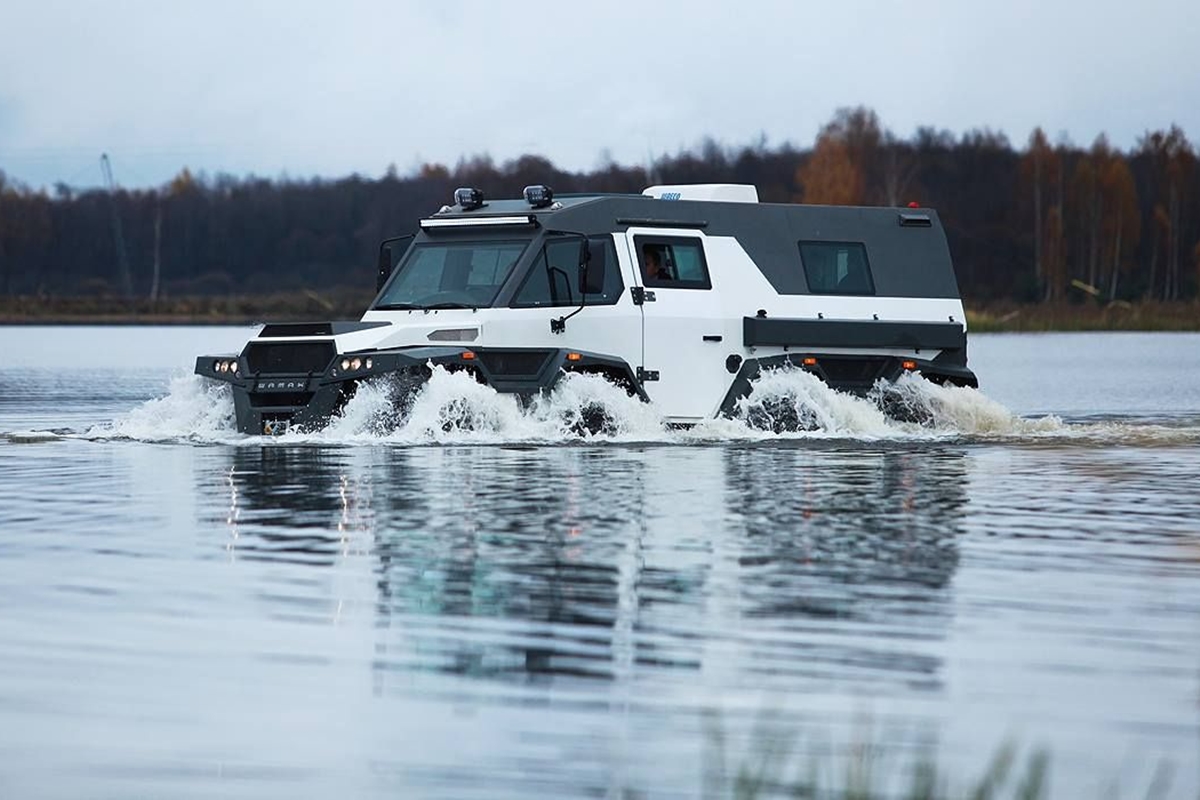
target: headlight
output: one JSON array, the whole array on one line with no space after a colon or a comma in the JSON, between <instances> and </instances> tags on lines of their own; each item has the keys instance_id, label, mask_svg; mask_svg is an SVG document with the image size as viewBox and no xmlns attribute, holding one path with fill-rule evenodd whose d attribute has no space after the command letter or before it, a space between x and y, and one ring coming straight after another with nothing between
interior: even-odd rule
<instances>
[{"instance_id":1,"label":"headlight","mask_svg":"<svg viewBox=\"0 0 1200 800\"><path fill-rule=\"evenodd\" d=\"M356 372L365 368L368 370L373 368L373 360L370 358L365 358L358 356L345 356L337 364L343 372Z\"/></svg>"}]
</instances>

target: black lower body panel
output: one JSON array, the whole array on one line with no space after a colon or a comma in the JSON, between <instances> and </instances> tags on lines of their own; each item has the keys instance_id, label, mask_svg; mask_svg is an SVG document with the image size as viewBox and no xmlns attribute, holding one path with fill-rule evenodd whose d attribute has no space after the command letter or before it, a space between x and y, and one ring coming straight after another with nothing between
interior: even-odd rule
<instances>
[{"instance_id":1,"label":"black lower body panel","mask_svg":"<svg viewBox=\"0 0 1200 800\"><path fill-rule=\"evenodd\" d=\"M499 392L531 396L550 389L566 372L596 373L646 400L645 394L628 364L624 360L599 354L551 348L476 348L419 346L392 350L337 354L320 374L267 374L252 372L244 350L236 371L218 371L219 357L202 356L197 359L195 373L232 385L238 432L252 435L281 433L290 428L319 429L339 414L363 381L389 379L414 391L430 378L433 367L465 372ZM353 362L350 369L343 368L346 361Z\"/></svg>"},{"instance_id":2,"label":"black lower body panel","mask_svg":"<svg viewBox=\"0 0 1200 800\"><path fill-rule=\"evenodd\" d=\"M835 390L857 395L865 395L873 389L879 381L894 382L907 373L915 373L934 383L973 387L979 386L976 377L965 365L965 355L959 356L963 351L949 350L932 359L908 358L886 355L834 355L815 353L788 353L743 361L721 405L720 413L726 417L733 414L739 400L749 395L754 381L765 371L775 369L801 369L816 376Z\"/></svg>"}]
</instances>

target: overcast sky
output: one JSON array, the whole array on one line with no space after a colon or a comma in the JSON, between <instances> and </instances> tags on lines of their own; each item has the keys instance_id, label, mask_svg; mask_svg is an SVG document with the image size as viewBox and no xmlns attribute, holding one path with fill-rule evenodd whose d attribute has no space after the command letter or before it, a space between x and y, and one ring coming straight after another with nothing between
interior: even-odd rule
<instances>
[{"instance_id":1,"label":"overcast sky","mask_svg":"<svg viewBox=\"0 0 1200 800\"><path fill-rule=\"evenodd\" d=\"M924 124L956 133L982 126L1002 131L1021 147L1035 125L1084 145L1104 131L1116 146L1129 149L1144 131L1179 124L1193 141L1200 139L1200 3L1195 0L1015 0L983 2L940 0L802 2L609 0L542 2L345 2L218 0L0 0L0 170L31 186L99 184L99 154L109 152L120 185L159 185L186 166L196 172L302 177L380 176L391 163L403 174L430 160L451 165L464 155L488 153L500 162L527 153L542 154L566 170L591 170L607 155L621 164L645 164L650 157L691 147L708 135L735 147L759 140L808 146L839 106L863 104L876 110L885 126L904 138Z\"/></svg>"}]
</instances>

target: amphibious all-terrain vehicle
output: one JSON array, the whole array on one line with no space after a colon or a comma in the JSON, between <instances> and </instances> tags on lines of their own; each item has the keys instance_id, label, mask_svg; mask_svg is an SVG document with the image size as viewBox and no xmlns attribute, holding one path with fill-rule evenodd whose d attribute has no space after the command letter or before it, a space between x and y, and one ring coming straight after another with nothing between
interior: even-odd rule
<instances>
[{"instance_id":1,"label":"amphibious all-terrain vehicle","mask_svg":"<svg viewBox=\"0 0 1200 800\"><path fill-rule=\"evenodd\" d=\"M437 367L468 371L495 390L529 396L548 390L567 372L597 373L657 406L667 423L685 425L732 412L764 369L805 369L839 390L862 394L912 371L933 382L977 386L967 363L965 317L944 232L933 209L761 204L753 186L715 184L650 187L641 195L555 195L545 186L529 186L521 199L487 201L478 189L458 189L452 204L421 220L418 233L381 243L377 297L359 321L267 325L237 354L200 356L195 373L232 386L238 430L250 434L277 433L291 426L320 427L341 409L363 381L395 380L418 386Z\"/></svg>"}]
</instances>

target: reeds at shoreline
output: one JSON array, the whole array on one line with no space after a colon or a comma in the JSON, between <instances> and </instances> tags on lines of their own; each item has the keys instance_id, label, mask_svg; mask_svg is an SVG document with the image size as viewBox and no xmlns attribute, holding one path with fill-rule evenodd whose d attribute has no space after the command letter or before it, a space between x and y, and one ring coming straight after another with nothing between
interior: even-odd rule
<instances>
[{"instance_id":1,"label":"reeds at shoreline","mask_svg":"<svg viewBox=\"0 0 1200 800\"><path fill-rule=\"evenodd\" d=\"M789 724L775 712L761 714L742 747L737 747L719 711L710 708L702 713L704 735L702 796L707 799L761 800L767 798L804 798L812 800L1040 800L1063 795L1051 787L1052 753L1043 746L1022 747L1009 738L994 748L980 771L962 775L962 765L948 762L932 731L879 728L868 716L856 719L853 737L837 746L819 732ZM1121 786L1118 775L1095 775L1097 795L1116 800L1127 797L1161 800L1172 796L1176 767L1168 758L1146 764L1140 778ZM639 797L643 794L634 790L620 796Z\"/></svg>"}]
</instances>

